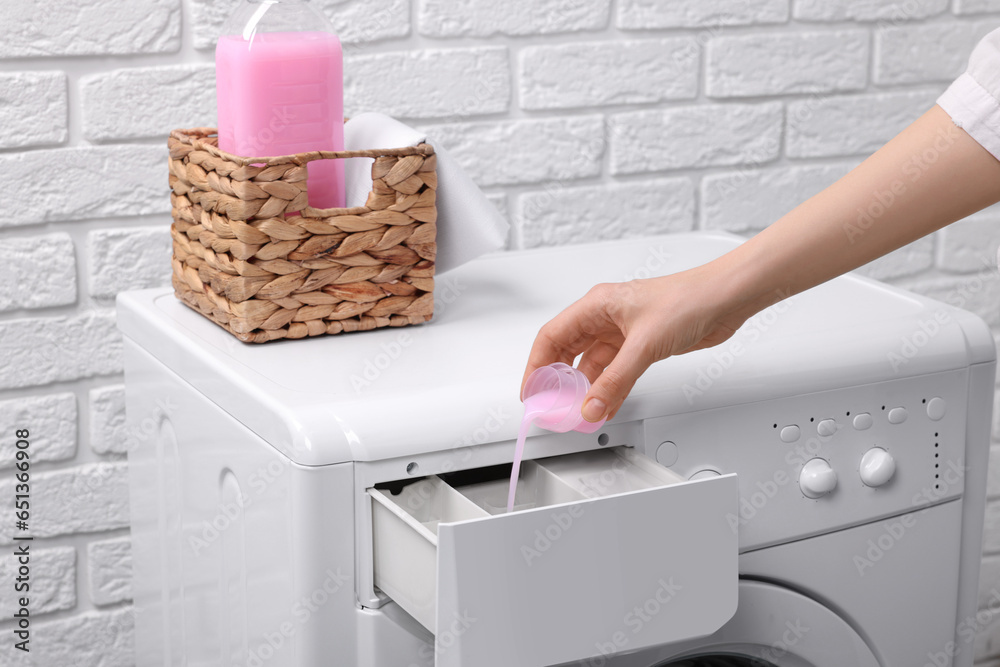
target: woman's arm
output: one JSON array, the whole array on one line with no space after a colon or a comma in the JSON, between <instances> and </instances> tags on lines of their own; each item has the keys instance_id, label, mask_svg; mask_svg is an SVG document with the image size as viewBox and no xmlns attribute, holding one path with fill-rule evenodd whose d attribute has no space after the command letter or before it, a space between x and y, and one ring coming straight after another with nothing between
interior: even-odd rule
<instances>
[{"instance_id":1,"label":"woman's arm","mask_svg":"<svg viewBox=\"0 0 1000 667\"><path fill-rule=\"evenodd\" d=\"M533 344L524 378L538 367L557 361L571 364L582 353L579 366L593 384L583 409L584 418L594 421L616 412L639 376L655 361L674 355L715 345L729 338L749 317L772 304L856 268L1000 200L1000 162L953 122L937 105L842 179L808 200L738 248L708 264L670 276L597 286L542 328Z\"/></svg>"}]
</instances>

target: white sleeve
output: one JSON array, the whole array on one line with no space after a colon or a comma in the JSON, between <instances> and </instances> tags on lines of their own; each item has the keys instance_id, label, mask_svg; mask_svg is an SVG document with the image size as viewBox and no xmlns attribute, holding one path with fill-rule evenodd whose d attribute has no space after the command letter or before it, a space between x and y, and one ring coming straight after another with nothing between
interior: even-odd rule
<instances>
[{"instance_id":1,"label":"white sleeve","mask_svg":"<svg viewBox=\"0 0 1000 667\"><path fill-rule=\"evenodd\" d=\"M966 72L953 82L936 102L951 116L957 126L962 128L994 156L1000 159L1000 28L990 33L980 41L972 53Z\"/></svg>"}]
</instances>

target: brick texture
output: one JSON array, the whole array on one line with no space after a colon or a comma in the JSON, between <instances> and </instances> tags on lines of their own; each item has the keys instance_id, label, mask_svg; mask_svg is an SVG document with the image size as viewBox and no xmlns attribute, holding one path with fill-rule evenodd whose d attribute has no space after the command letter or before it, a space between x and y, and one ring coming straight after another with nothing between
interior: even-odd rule
<instances>
[{"instance_id":1,"label":"brick texture","mask_svg":"<svg viewBox=\"0 0 1000 667\"><path fill-rule=\"evenodd\" d=\"M56 548L30 548L30 571L29 578L26 583L30 586L29 591L23 593L30 601L30 612L33 616L73 608L76 604L76 549L72 547L60 547ZM18 569L20 565L12 550L7 549L0 558L0 577L12 587L19 574ZM4 619L11 618L19 608L17 598L23 594L11 592L0 598L0 613ZM9 646L3 649L9 651Z\"/></svg>"},{"instance_id":2,"label":"brick texture","mask_svg":"<svg viewBox=\"0 0 1000 667\"><path fill-rule=\"evenodd\" d=\"M568 180L599 175L601 167L601 158L604 152L604 133L601 118L593 116L577 116L559 119L466 123L426 126L427 136L452 153L459 163L480 186L505 185L553 180ZM516 159L505 159L501 156L517 156Z\"/></svg>"},{"instance_id":3,"label":"brick texture","mask_svg":"<svg viewBox=\"0 0 1000 667\"><path fill-rule=\"evenodd\" d=\"M76 454L77 438L77 405L75 395L70 392L50 395L32 396L0 401L0 432L9 433L25 428L29 430L29 453L31 462L60 461L71 458ZM0 470L11 468L16 462L16 441L5 437L0 443Z\"/></svg>"},{"instance_id":4,"label":"brick texture","mask_svg":"<svg viewBox=\"0 0 1000 667\"><path fill-rule=\"evenodd\" d=\"M96 463L52 472L39 472L32 475L32 508L30 529L33 536L39 538L76 533L99 532L127 526L129 519L127 471L125 463ZM13 521L6 521L0 527L0 544L12 544ZM13 497L14 479L6 476L0 483L0 489L7 498Z\"/></svg>"},{"instance_id":5,"label":"brick texture","mask_svg":"<svg viewBox=\"0 0 1000 667\"><path fill-rule=\"evenodd\" d=\"M694 188L689 178L676 178L597 187L592 186L559 188L525 194L519 198L517 214L523 236L522 243L524 247L532 247L587 242L657 233L688 231L693 228Z\"/></svg>"},{"instance_id":6,"label":"brick texture","mask_svg":"<svg viewBox=\"0 0 1000 667\"><path fill-rule=\"evenodd\" d=\"M164 146L128 145L100 147L81 147L0 154L0 174L9 174L8 178L0 179L0 197L9 211L17 213L0 216L0 229L11 226L57 221L139 215L168 212L170 208L167 180L167 152Z\"/></svg>"},{"instance_id":7,"label":"brick texture","mask_svg":"<svg viewBox=\"0 0 1000 667\"><path fill-rule=\"evenodd\" d=\"M866 31L850 30L820 33L772 34L716 38L708 44L707 59L707 95L720 98L798 93L860 90L866 85L869 56L869 36Z\"/></svg>"},{"instance_id":8,"label":"brick texture","mask_svg":"<svg viewBox=\"0 0 1000 667\"><path fill-rule=\"evenodd\" d=\"M89 397L91 413L90 424L90 443L93 450L100 454L114 453L119 454L127 453L127 435L125 413L125 389L123 385L110 385L91 390Z\"/></svg>"},{"instance_id":9,"label":"brick texture","mask_svg":"<svg viewBox=\"0 0 1000 667\"><path fill-rule=\"evenodd\" d=\"M937 98L937 91L855 95L799 100L789 103L786 151L791 158L871 154L931 107Z\"/></svg>"},{"instance_id":10,"label":"brick texture","mask_svg":"<svg viewBox=\"0 0 1000 667\"><path fill-rule=\"evenodd\" d=\"M965 275L959 278L947 278L915 285L916 291L948 304L974 312L994 328L1000 326L1000 308L996 308L1000 300L1000 275L993 266L974 273ZM1000 541L1000 534L996 537Z\"/></svg>"},{"instance_id":11,"label":"brick texture","mask_svg":"<svg viewBox=\"0 0 1000 667\"><path fill-rule=\"evenodd\" d=\"M90 262L89 291L92 296L100 298L112 298L120 291L169 285L171 272L170 260L171 252L171 242L168 228L158 226L154 228L128 228L93 231L89 234L87 243Z\"/></svg>"},{"instance_id":12,"label":"brick texture","mask_svg":"<svg viewBox=\"0 0 1000 667\"><path fill-rule=\"evenodd\" d=\"M975 14L989 12L1000 12L1000 0L955 0L954 7L955 14Z\"/></svg>"},{"instance_id":13,"label":"brick texture","mask_svg":"<svg viewBox=\"0 0 1000 667\"><path fill-rule=\"evenodd\" d=\"M732 173L705 176L701 184L701 227L707 229L719 229L735 232L758 231L771 224L790 211L807 198L821 191L849 171L851 165L833 164L824 166L761 169L749 168Z\"/></svg>"},{"instance_id":14,"label":"brick texture","mask_svg":"<svg viewBox=\"0 0 1000 667\"><path fill-rule=\"evenodd\" d=\"M526 109L548 109L655 102L695 97L698 89L697 73L698 45L696 39L659 39L582 43L533 47L523 50L520 62L520 92L521 106ZM630 72L629 76L622 76L621 72Z\"/></svg>"},{"instance_id":15,"label":"brick texture","mask_svg":"<svg viewBox=\"0 0 1000 667\"><path fill-rule=\"evenodd\" d=\"M87 554L89 569L90 595L96 605L107 605L132 599L132 589L131 543L128 538L117 539L94 542L88 545Z\"/></svg>"},{"instance_id":16,"label":"brick texture","mask_svg":"<svg viewBox=\"0 0 1000 667\"><path fill-rule=\"evenodd\" d=\"M32 653L10 651L11 657L10 667L70 666L75 667L134 667L134 617L131 607L107 612L90 612L53 621L44 621L32 626Z\"/></svg>"},{"instance_id":17,"label":"brick texture","mask_svg":"<svg viewBox=\"0 0 1000 667\"><path fill-rule=\"evenodd\" d=\"M21 309L31 309L71 304L76 301L77 293L75 247L70 235L63 233L9 239L0 246L0 312Z\"/></svg>"},{"instance_id":18,"label":"brick texture","mask_svg":"<svg viewBox=\"0 0 1000 667\"><path fill-rule=\"evenodd\" d=\"M940 14L947 11L950 0L793 0L793 18L810 21L841 21L845 20L864 21L877 21L882 26L889 26Z\"/></svg>"},{"instance_id":19,"label":"brick texture","mask_svg":"<svg viewBox=\"0 0 1000 667\"><path fill-rule=\"evenodd\" d=\"M628 29L683 28L729 26L759 23L780 23L786 21L789 15L789 0L762 0L751 2L740 0L673 0L666 2L659 0L619 0L615 22L618 27Z\"/></svg>"},{"instance_id":20,"label":"brick texture","mask_svg":"<svg viewBox=\"0 0 1000 667\"><path fill-rule=\"evenodd\" d=\"M600 29L607 24L610 11L610 0L418 0L416 21L420 34L432 37L486 37L499 34L508 35L546 34Z\"/></svg>"},{"instance_id":21,"label":"brick texture","mask_svg":"<svg viewBox=\"0 0 1000 667\"><path fill-rule=\"evenodd\" d=\"M971 216L942 230L939 234L941 241L938 254L938 266L950 272L968 273L987 270L992 266L996 266L998 247L1000 243L1000 234L995 230L1000 229L1000 211L995 208Z\"/></svg>"},{"instance_id":22,"label":"brick texture","mask_svg":"<svg viewBox=\"0 0 1000 667\"><path fill-rule=\"evenodd\" d=\"M40 72L17 72L0 74L0 148L12 148L50 145L65 142L68 136L68 96L66 75L59 71Z\"/></svg>"},{"instance_id":23,"label":"brick texture","mask_svg":"<svg viewBox=\"0 0 1000 667\"><path fill-rule=\"evenodd\" d=\"M5 18L0 24L0 58L96 55L117 55L174 52L180 47L181 0L130 0L126 2L107 0L63 0L56 5L43 6L39 3L20 0L0 0L0 14Z\"/></svg>"},{"instance_id":24,"label":"brick texture","mask_svg":"<svg viewBox=\"0 0 1000 667\"><path fill-rule=\"evenodd\" d=\"M457 119L475 115L506 112L510 103L511 79L507 47L487 47L470 49L434 49L364 55L347 61L345 65L345 100L350 100L348 113L376 110L400 118L422 118L447 117Z\"/></svg>"},{"instance_id":25,"label":"brick texture","mask_svg":"<svg viewBox=\"0 0 1000 667\"><path fill-rule=\"evenodd\" d=\"M36 318L0 321L0 366L5 370L0 376L0 389L19 388L117 373L122 371L121 348L121 337L115 326L113 314L105 311L92 311L83 315L49 318Z\"/></svg>"},{"instance_id":26,"label":"brick texture","mask_svg":"<svg viewBox=\"0 0 1000 667\"><path fill-rule=\"evenodd\" d=\"M875 58L874 81L879 84L904 84L940 81L948 83L964 71L973 47L983 36L1000 25L997 21L974 23L905 26L878 31L875 37Z\"/></svg>"},{"instance_id":27,"label":"brick texture","mask_svg":"<svg viewBox=\"0 0 1000 667\"><path fill-rule=\"evenodd\" d=\"M729 105L688 107L659 111L642 111L619 114L611 117L609 127L611 142L611 169L613 174L622 174L683 168L763 163L778 157L783 116L781 104L770 103L755 105Z\"/></svg>"},{"instance_id":28,"label":"brick texture","mask_svg":"<svg viewBox=\"0 0 1000 667\"><path fill-rule=\"evenodd\" d=\"M173 129L216 125L215 88L215 71L213 65L179 65L122 69L85 77L81 82L85 137L93 141L103 141L152 137L166 137Z\"/></svg>"},{"instance_id":29,"label":"brick texture","mask_svg":"<svg viewBox=\"0 0 1000 667\"><path fill-rule=\"evenodd\" d=\"M347 53L364 50L367 43L403 37L410 34L410 19L409 4L407 0L312 0L312 4L318 7L330 21L334 30L344 45ZM227 18L237 5L227 0L190 0L195 49L214 49L217 39Z\"/></svg>"}]
</instances>

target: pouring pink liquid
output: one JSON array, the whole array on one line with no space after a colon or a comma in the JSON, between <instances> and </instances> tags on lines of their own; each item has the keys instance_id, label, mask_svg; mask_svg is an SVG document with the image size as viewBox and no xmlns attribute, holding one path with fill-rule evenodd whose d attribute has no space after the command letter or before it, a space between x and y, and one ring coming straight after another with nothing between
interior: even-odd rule
<instances>
[{"instance_id":1,"label":"pouring pink liquid","mask_svg":"<svg viewBox=\"0 0 1000 667\"><path fill-rule=\"evenodd\" d=\"M288 32L267 32L259 31L248 40L239 35L224 35L219 39L216 51L219 145L220 150L244 157L267 157L315 151L344 151L343 112L343 76L342 47L336 35L320 31ZM317 160L307 164L309 203L314 208L343 207L345 200L343 160Z\"/></svg>"},{"instance_id":2,"label":"pouring pink liquid","mask_svg":"<svg viewBox=\"0 0 1000 667\"><path fill-rule=\"evenodd\" d=\"M524 387L524 413L517 440L508 495L507 512L513 512L517 484L527 433L532 423L536 423L543 428L557 432L566 432L572 430L584 433L592 433L604 426L605 420L593 423L584 420L582 414L583 401L590 387L589 381L583 373L563 363L556 363L536 369L529 377Z\"/></svg>"}]
</instances>

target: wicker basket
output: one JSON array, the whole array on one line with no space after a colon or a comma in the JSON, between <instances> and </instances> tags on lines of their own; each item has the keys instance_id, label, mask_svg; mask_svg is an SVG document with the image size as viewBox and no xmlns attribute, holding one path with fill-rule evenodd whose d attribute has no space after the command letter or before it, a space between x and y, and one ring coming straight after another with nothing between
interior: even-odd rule
<instances>
[{"instance_id":1,"label":"wicker basket","mask_svg":"<svg viewBox=\"0 0 1000 667\"><path fill-rule=\"evenodd\" d=\"M421 323L432 318L436 244L436 159L433 148L425 143L411 148L330 153L318 152L270 158L242 158L218 150L213 127L173 131L169 137L173 254L173 284L177 297L242 340L255 343ZM318 210L307 206L306 163L319 158L373 157L373 188L364 207Z\"/></svg>"}]
</instances>

